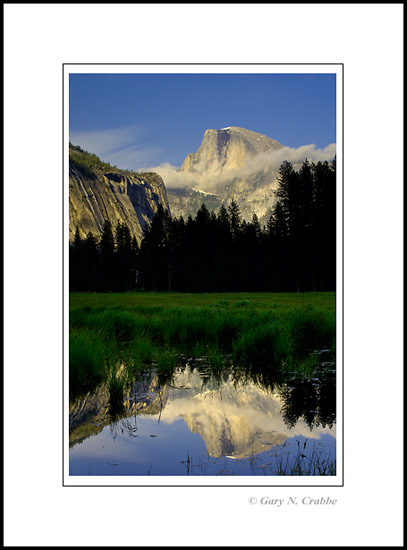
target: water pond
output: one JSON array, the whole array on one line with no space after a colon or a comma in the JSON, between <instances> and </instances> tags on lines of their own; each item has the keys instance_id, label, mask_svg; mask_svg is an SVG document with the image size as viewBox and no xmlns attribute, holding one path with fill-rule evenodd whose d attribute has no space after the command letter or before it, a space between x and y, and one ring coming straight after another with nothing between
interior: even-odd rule
<instances>
[{"instance_id":1,"label":"water pond","mask_svg":"<svg viewBox=\"0 0 407 550\"><path fill-rule=\"evenodd\" d=\"M326 367L311 378L295 375L282 382L266 376L262 372L222 369L221 373L213 371L198 361L187 361L168 376L152 369L140 375L125 392L123 406L114 411L105 386L72 401L69 414L70 430L69 473L74 476L223 476L336 475L335 369Z\"/></svg>"}]
</instances>

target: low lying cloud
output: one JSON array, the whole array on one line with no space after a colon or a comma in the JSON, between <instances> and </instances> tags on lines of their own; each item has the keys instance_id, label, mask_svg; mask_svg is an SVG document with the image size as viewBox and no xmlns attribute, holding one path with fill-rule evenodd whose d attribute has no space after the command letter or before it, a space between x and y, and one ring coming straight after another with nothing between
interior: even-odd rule
<instances>
[{"instance_id":1,"label":"low lying cloud","mask_svg":"<svg viewBox=\"0 0 407 550\"><path fill-rule=\"evenodd\" d=\"M270 181L275 178L281 165L285 160L291 162L295 165L304 162L306 158L311 162L332 160L336 152L336 144L331 144L323 149L316 149L315 145L311 144L295 148L283 147L277 150L270 150L252 157L248 156L241 166L229 168L213 165L211 170L207 165L195 166L196 172L182 172L180 168L166 163L148 169L159 174L163 179L167 188L174 188L193 187L209 192L216 192L218 186L235 179L242 179L259 172L265 172L269 175Z\"/></svg>"},{"instance_id":2,"label":"low lying cloud","mask_svg":"<svg viewBox=\"0 0 407 550\"><path fill-rule=\"evenodd\" d=\"M208 192L216 193L218 188L225 183L235 179L243 179L260 172L265 172L269 181L274 180L283 161L287 160L294 164L301 163L307 158L312 162L331 160L336 153L336 145L332 144L323 149L316 149L315 144L307 145L297 148L283 147L279 149L266 151L255 156L247 156L243 164L233 168L216 165L209 167L207 165L195 166L196 172L182 172L179 167L166 163L155 165L159 158L163 158L165 152L152 144L148 139L148 129L143 125L134 125L126 127L88 132L70 132L70 141L88 151L97 154L102 160L123 169L128 169L137 171L148 170L158 173L163 179L167 188L176 188L193 187Z\"/></svg>"}]
</instances>

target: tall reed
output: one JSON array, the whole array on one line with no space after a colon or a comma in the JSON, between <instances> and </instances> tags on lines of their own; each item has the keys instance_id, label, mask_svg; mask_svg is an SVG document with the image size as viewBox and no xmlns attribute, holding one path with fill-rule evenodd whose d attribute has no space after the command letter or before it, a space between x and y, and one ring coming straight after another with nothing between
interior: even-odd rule
<instances>
[{"instance_id":1,"label":"tall reed","mask_svg":"<svg viewBox=\"0 0 407 550\"><path fill-rule=\"evenodd\" d=\"M204 356L219 369L223 362L222 357L230 355L235 364L258 364L268 368L281 369L288 364L294 365L298 359L305 360L316 349L324 346L333 349L335 345L335 312L310 305L285 311L275 308L259 310L251 307L248 300L241 300L236 307L185 306L169 307L126 306L121 303L116 307L86 306L72 310L70 320L70 379L72 388L86 388L108 378L107 366L117 361L125 365L128 376L153 364L159 365L161 370L173 368L176 363L175 357L180 354L187 354L193 357Z\"/></svg>"}]
</instances>

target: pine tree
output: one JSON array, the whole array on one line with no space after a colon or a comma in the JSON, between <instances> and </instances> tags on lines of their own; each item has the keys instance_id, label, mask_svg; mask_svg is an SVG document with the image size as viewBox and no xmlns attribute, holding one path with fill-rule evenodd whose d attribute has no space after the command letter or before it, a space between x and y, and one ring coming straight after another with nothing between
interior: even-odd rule
<instances>
[{"instance_id":1,"label":"pine tree","mask_svg":"<svg viewBox=\"0 0 407 550\"><path fill-rule=\"evenodd\" d=\"M112 226L111 222L106 218L102 228L102 232L99 245L101 262L100 290L115 290L115 244Z\"/></svg>"},{"instance_id":2,"label":"pine tree","mask_svg":"<svg viewBox=\"0 0 407 550\"><path fill-rule=\"evenodd\" d=\"M218 215L217 217L218 225L224 228L229 230L230 228L230 222L229 215L227 209L224 204L222 204L219 209Z\"/></svg>"},{"instance_id":3,"label":"pine tree","mask_svg":"<svg viewBox=\"0 0 407 550\"><path fill-rule=\"evenodd\" d=\"M314 167L314 190L313 213L313 233L316 251L316 268L318 272L317 285L319 290L335 289L336 283L336 170L336 159L331 162L318 162Z\"/></svg>"},{"instance_id":4,"label":"pine tree","mask_svg":"<svg viewBox=\"0 0 407 550\"><path fill-rule=\"evenodd\" d=\"M195 290L208 291L212 290L213 282L213 265L216 245L215 241L216 227L216 216L212 216L205 204L202 204L195 217L195 245L192 252L191 263L191 267L195 273L194 278Z\"/></svg>"},{"instance_id":5,"label":"pine tree","mask_svg":"<svg viewBox=\"0 0 407 550\"><path fill-rule=\"evenodd\" d=\"M233 239L237 238L241 227L241 214L240 209L236 201L233 199L230 204L228 208L228 212L229 216L231 232Z\"/></svg>"},{"instance_id":6,"label":"pine tree","mask_svg":"<svg viewBox=\"0 0 407 550\"><path fill-rule=\"evenodd\" d=\"M83 269L83 243L79 231L79 230L77 225L73 242L69 248L69 284L70 290L82 290L83 282L82 283Z\"/></svg>"},{"instance_id":7,"label":"pine tree","mask_svg":"<svg viewBox=\"0 0 407 550\"><path fill-rule=\"evenodd\" d=\"M100 247L102 259L106 259L110 260L113 256L115 249L115 244L112 226L111 222L107 219L105 219L102 229L101 237L100 242Z\"/></svg>"},{"instance_id":8,"label":"pine tree","mask_svg":"<svg viewBox=\"0 0 407 550\"><path fill-rule=\"evenodd\" d=\"M288 232L286 219L283 207L281 203L277 202L273 208L269 219L267 225L267 232L269 236L275 237L279 239L283 239L288 236Z\"/></svg>"},{"instance_id":9,"label":"pine tree","mask_svg":"<svg viewBox=\"0 0 407 550\"><path fill-rule=\"evenodd\" d=\"M138 288L140 281L140 268L139 261L140 251L140 247L136 237L133 235L131 242L131 270L130 268L131 276L131 288Z\"/></svg>"},{"instance_id":10,"label":"pine tree","mask_svg":"<svg viewBox=\"0 0 407 550\"><path fill-rule=\"evenodd\" d=\"M76 229L74 238L73 242L73 246L76 250L80 250L80 249L82 245L82 239L81 239L78 226L76 226Z\"/></svg>"},{"instance_id":11,"label":"pine tree","mask_svg":"<svg viewBox=\"0 0 407 550\"><path fill-rule=\"evenodd\" d=\"M170 285L171 288L171 258L170 239L171 217L167 210L160 204L150 224L146 224L140 249L140 260L142 264L143 274L143 281L146 288L156 290L167 290Z\"/></svg>"},{"instance_id":12,"label":"pine tree","mask_svg":"<svg viewBox=\"0 0 407 550\"><path fill-rule=\"evenodd\" d=\"M309 162L307 158L302 165L298 175L299 192L298 195L298 226L299 230L302 235L305 233L309 236L313 223L313 196L314 192L313 167Z\"/></svg>"},{"instance_id":13,"label":"pine tree","mask_svg":"<svg viewBox=\"0 0 407 550\"><path fill-rule=\"evenodd\" d=\"M95 291L97 286L96 281L96 276L97 272L98 262L97 238L89 231L85 240L83 243L83 268L85 279L86 290Z\"/></svg>"},{"instance_id":14,"label":"pine tree","mask_svg":"<svg viewBox=\"0 0 407 550\"><path fill-rule=\"evenodd\" d=\"M129 227L123 222L118 222L115 233L116 248L115 255L115 264L116 268L115 279L115 288L118 290L127 290L131 288L132 249L132 240Z\"/></svg>"},{"instance_id":15,"label":"pine tree","mask_svg":"<svg viewBox=\"0 0 407 550\"><path fill-rule=\"evenodd\" d=\"M203 203L200 208L197 212L196 217L196 223L199 227L206 228L209 226L210 218L210 214L208 209L204 203Z\"/></svg>"},{"instance_id":16,"label":"pine tree","mask_svg":"<svg viewBox=\"0 0 407 550\"><path fill-rule=\"evenodd\" d=\"M130 253L131 247L131 243L132 239L129 227L123 222L118 222L116 229L115 236L116 250L117 254L124 256Z\"/></svg>"},{"instance_id":17,"label":"pine tree","mask_svg":"<svg viewBox=\"0 0 407 550\"><path fill-rule=\"evenodd\" d=\"M257 215L256 213L253 213L251 224L252 224L256 238L258 239L261 237L262 231L258 216Z\"/></svg>"},{"instance_id":18,"label":"pine tree","mask_svg":"<svg viewBox=\"0 0 407 550\"><path fill-rule=\"evenodd\" d=\"M282 215L286 225L288 235L295 238L298 234L300 217L299 213L300 207L300 189L298 181L298 175L294 170L291 162L284 161L280 168L279 173L277 178L278 186L276 194L278 203L280 204Z\"/></svg>"}]
</instances>

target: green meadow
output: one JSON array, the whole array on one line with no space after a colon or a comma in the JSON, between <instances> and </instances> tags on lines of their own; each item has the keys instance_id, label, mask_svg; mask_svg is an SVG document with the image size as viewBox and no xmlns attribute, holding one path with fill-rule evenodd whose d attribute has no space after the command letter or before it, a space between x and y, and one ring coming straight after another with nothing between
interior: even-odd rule
<instances>
[{"instance_id":1,"label":"green meadow","mask_svg":"<svg viewBox=\"0 0 407 550\"><path fill-rule=\"evenodd\" d=\"M203 358L209 366L221 370L223 365L245 366L255 365L265 371L272 370L277 373L303 371L310 375L318 362L315 350L326 349L335 352L335 293L221 293L199 294L131 292L127 293L70 293L69 362L70 395L74 396L91 390L101 383L107 383L113 401L120 401L124 387L132 382L136 373L152 367L163 373L172 371L176 367L180 357Z\"/></svg>"},{"instance_id":2,"label":"green meadow","mask_svg":"<svg viewBox=\"0 0 407 550\"><path fill-rule=\"evenodd\" d=\"M329 312L335 312L336 292L274 293L270 292L248 293L193 293L161 292L134 292L112 293L89 293L71 292L70 297L70 310L72 311L78 308L89 307L139 309L144 307L149 308L166 308L170 307L193 308L201 307L235 309L250 306L249 309L257 311L267 311L271 309L277 309L284 313L300 307L309 306L323 309Z\"/></svg>"}]
</instances>

